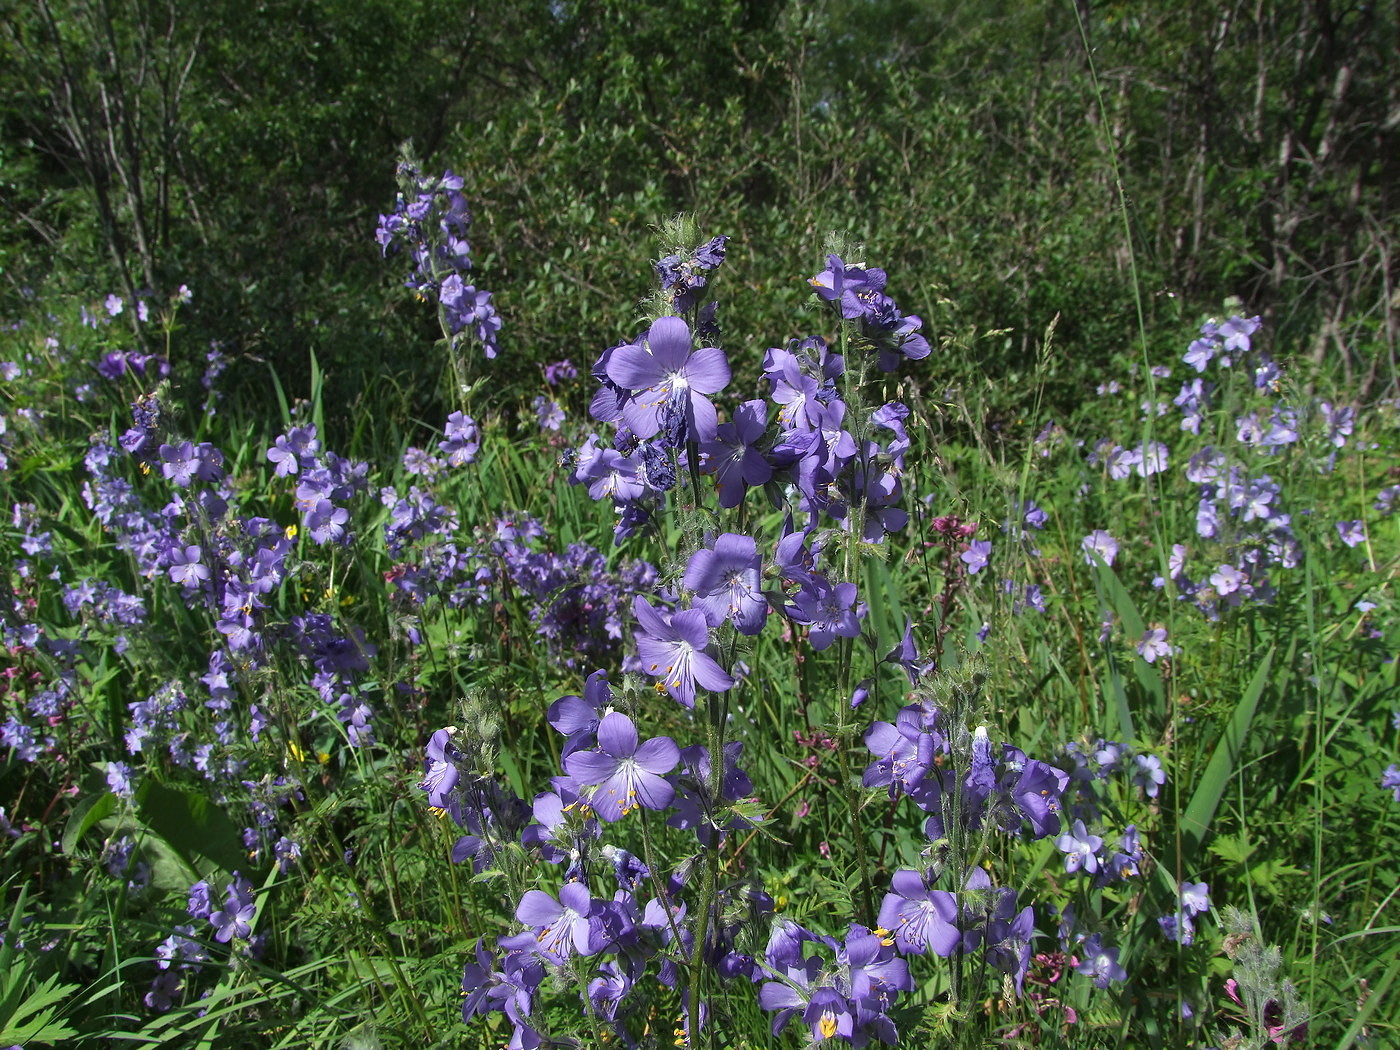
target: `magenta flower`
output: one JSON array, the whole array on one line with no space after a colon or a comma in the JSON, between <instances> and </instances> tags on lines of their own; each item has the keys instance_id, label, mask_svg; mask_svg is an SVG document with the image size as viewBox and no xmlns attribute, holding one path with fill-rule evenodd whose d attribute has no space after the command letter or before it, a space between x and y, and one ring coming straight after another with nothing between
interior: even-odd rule
<instances>
[{"instance_id":1,"label":"magenta flower","mask_svg":"<svg viewBox=\"0 0 1400 1050\"><path fill-rule=\"evenodd\" d=\"M621 712L611 712L604 717L598 727L598 751L575 751L564 760L565 769L579 784L593 786L584 796L599 817L608 822L616 822L637 806L653 810L663 810L674 798L674 788L662 777L673 769L680 759L680 750L669 737L657 737L640 744L634 723Z\"/></svg>"},{"instance_id":2,"label":"magenta flower","mask_svg":"<svg viewBox=\"0 0 1400 1050\"><path fill-rule=\"evenodd\" d=\"M655 609L642 597L637 595L632 606L640 628L635 638L643 670L657 678L657 690L666 692L688 709L694 707L696 683L707 689L720 691L729 689L735 681L705 650L710 640L704 612L693 609L666 614Z\"/></svg>"},{"instance_id":3,"label":"magenta flower","mask_svg":"<svg viewBox=\"0 0 1400 1050\"><path fill-rule=\"evenodd\" d=\"M689 326L679 317L665 316L656 320L640 342L618 346L612 351L607 364L607 377L618 386L635 393L622 407L624 420L639 439L645 440L665 429L668 439L678 446L685 440L714 441L717 429L716 409L705 395L715 394L727 385L732 373L723 351L713 347L693 349Z\"/></svg>"}]
</instances>

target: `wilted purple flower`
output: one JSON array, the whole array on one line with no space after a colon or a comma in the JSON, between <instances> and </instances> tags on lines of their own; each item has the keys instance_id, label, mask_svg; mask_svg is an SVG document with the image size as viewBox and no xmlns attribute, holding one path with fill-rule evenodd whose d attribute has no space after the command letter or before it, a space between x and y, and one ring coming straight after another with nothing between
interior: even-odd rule
<instances>
[{"instance_id":1,"label":"wilted purple flower","mask_svg":"<svg viewBox=\"0 0 1400 1050\"><path fill-rule=\"evenodd\" d=\"M598 751L575 751L564 759L565 770L578 784L592 787L583 796L602 820L616 822L637 806L659 811L669 805L675 794L674 789L662 776L672 770L680 759L679 747L668 737L657 737L640 744L634 723L621 712L611 712L600 721L597 733Z\"/></svg>"}]
</instances>

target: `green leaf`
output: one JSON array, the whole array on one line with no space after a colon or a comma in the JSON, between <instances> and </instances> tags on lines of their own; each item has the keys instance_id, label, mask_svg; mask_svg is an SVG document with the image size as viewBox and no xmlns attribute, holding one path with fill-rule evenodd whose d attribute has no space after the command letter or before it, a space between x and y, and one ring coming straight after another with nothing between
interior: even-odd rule
<instances>
[{"instance_id":1,"label":"green leaf","mask_svg":"<svg viewBox=\"0 0 1400 1050\"><path fill-rule=\"evenodd\" d=\"M195 872L207 872L211 864L226 873L247 865L240 847L238 830L229 818L208 796L198 792L182 790L148 780L137 791L137 808L144 825L165 841Z\"/></svg>"},{"instance_id":2,"label":"green leaf","mask_svg":"<svg viewBox=\"0 0 1400 1050\"><path fill-rule=\"evenodd\" d=\"M61 841L62 849L65 854L71 854L80 839L99 822L112 816L117 807L117 799L111 791L104 791L86 797L75 807L65 827Z\"/></svg>"},{"instance_id":3,"label":"green leaf","mask_svg":"<svg viewBox=\"0 0 1400 1050\"><path fill-rule=\"evenodd\" d=\"M1257 707L1267 682L1275 650L1271 647L1264 657L1240 699L1180 821L1182 859L1188 861L1195 857L1203 841L1230 780L1236 768Z\"/></svg>"},{"instance_id":4,"label":"green leaf","mask_svg":"<svg viewBox=\"0 0 1400 1050\"><path fill-rule=\"evenodd\" d=\"M48 1043L64 1041L79 1034L63 1020L53 1020L58 1004L80 988L78 984L58 984L58 975L53 975L32 992L5 1021L0 1031L0 1043L8 1045L34 1043Z\"/></svg>"}]
</instances>

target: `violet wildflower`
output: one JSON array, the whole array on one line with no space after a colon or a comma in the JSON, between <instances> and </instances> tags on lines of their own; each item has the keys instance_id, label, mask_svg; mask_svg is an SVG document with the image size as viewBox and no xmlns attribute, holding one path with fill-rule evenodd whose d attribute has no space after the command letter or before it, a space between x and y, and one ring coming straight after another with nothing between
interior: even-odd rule
<instances>
[{"instance_id":1,"label":"violet wildflower","mask_svg":"<svg viewBox=\"0 0 1400 1050\"><path fill-rule=\"evenodd\" d=\"M1094 566L1096 557L1108 566L1112 566L1119 549L1118 542L1106 530L1095 530L1083 539L1081 546L1085 553L1085 563Z\"/></svg>"},{"instance_id":2,"label":"violet wildflower","mask_svg":"<svg viewBox=\"0 0 1400 1050\"><path fill-rule=\"evenodd\" d=\"M1209 888L1206 883L1192 883L1188 881L1180 884L1180 899L1182 907L1192 916L1197 916L1203 914L1210 909Z\"/></svg>"},{"instance_id":3,"label":"violet wildflower","mask_svg":"<svg viewBox=\"0 0 1400 1050\"><path fill-rule=\"evenodd\" d=\"M123 799L130 799L133 794L133 787L132 782L133 772L130 766L123 762L108 762L106 769L106 779L108 786L117 797Z\"/></svg>"},{"instance_id":4,"label":"violet wildflower","mask_svg":"<svg viewBox=\"0 0 1400 1050\"><path fill-rule=\"evenodd\" d=\"M251 883L236 870L233 874L233 880L227 888L224 908L209 915L209 921L216 929L215 940L225 944L235 937L246 941L251 935L251 924L256 912L256 901Z\"/></svg>"},{"instance_id":5,"label":"violet wildflower","mask_svg":"<svg viewBox=\"0 0 1400 1050\"><path fill-rule=\"evenodd\" d=\"M1020 772L1016 783L1011 792L1011 798L1017 809L1030 823L1034 840L1045 837L1061 829L1061 797L1069 784L1070 774L1038 760L1029 760Z\"/></svg>"},{"instance_id":6,"label":"violet wildflower","mask_svg":"<svg viewBox=\"0 0 1400 1050\"><path fill-rule=\"evenodd\" d=\"M638 438L647 439L666 428L668 442L677 447L684 442L676 437L703 442L715 440L717 425L715 408L705 395L717 393L728 384L731 373L724 351L713 347L693 348L690 329L680 317L665 316L657 319L643 338L634 344L623 344L613 349L607 365L607 377L620 387L635 393L622 407L623 418Z\"/></svg>"},{"instance_id":7,"label":"violet wildflower","mask_svg":"<svg viewBox=\"0 0 1400 1050\"><path fill-rule=\"evenodd\" d=\"M900 951L907 954L922 954L928 951L943 957L951 956L961 943L962 935L957 926L958 910L956 899L949 891L930 889L933 879L929 873L906 869L897 870L891 880L891 888L882 901L878 920L880 927L893 935Z\"/></svg>"},{"instance_id":8,"label":"violet wildflower","mask_svg":"<svg viewBox=\"0 0 1400 1050\"><path fill-rule=\"evenodd\" d=\"M975 574L987 566L990 558L992 545L990 541L972 541L968 550L962 553L960 557L970 574Z\"/></svg>"},{"instance_id":9,"label":"violet wildflower","mask_svg":"<svg viewBox=\"0 0 1400 1050\"><path fill-rule=\"evenodd\" d=\"M199 545L191 545L183 548L176 547L171 551L170 558L171 564L169 574L172 581L180 584L188 591L198 590L201 584L210 580L211 574L209 567L201 563L202 551Z\"/></svg>"},{"instance_id":10,"label":"violet wildflower","mask_svg":"<svg viewBox=\"0 0 1400 1050\"><path fill-rule=\"evenodd\" d=\"M1380 783L1383 790L1392 790L1394 794L1394 800L1400 803L1400 764L1392 764L1383 772Z\"/></svg>"},{"instance_id":11,"label":"violet wildflower","mask_svg":"<svg viewBox=\"0 0 1400 1050\"><path fill-rule=\"evenodd\" d=\"M446 810L452 806L452 796L460 775L455 761L462 755L452 742L452 736L456 727L448 727L434 732L426 748L427 769L419 786L428 793L428 805Z\"/></svg>"},{"instance_id":12,"label":"violet wildflower","mask_svg":"<svg viewBox=\"0 0 1400 1050\"><path fill-rule=\"evenodd\" d=\"M1154 663L1157 659L1170 656L1173 652L1173 648L1167 641L1167 631L1161 627L1151 627L1146 629L1141 639L1137 644L1137 651L1147 663Z\"/></svg>"},{"instance_id":13,"label":"violet wildflower","mask_svg":"<svg viewBox=\"0 0 1400 1050\"><path fill-rule=\"evenodd\" d=\"M459 467L474 461L480 446L480 431L474 420L460 411L455 411L448 416L445 427L445 440L439 443L439 449L446 455L449 466Z\"/></svg>"},{"instance_id":14,"label":"violet wildflower","mask_svg":"<svg viewBox=\"0 0 1400 1050\"><path fill-rule=\"evenodd\" d=\"M547 718L552 727L567 737L561 752L565 758L574 751L594 746L598 726L602 718L612 710L613 697L606 671L600 669L591 673L586 681L583 696L567 695L558 698L547 711Z\"/></svg>"},{"instance_id":15,"label":"violet wildflower","mask_svg":"<svg viewBox=\"0 0 1400 1050\"><path fill-rule=\"evenodd\" d=\"M636 636L638 653L644 672L657 677L656 690L666 692L688 709L694 707L696 684L710 690L721 691L729 689L735 681L705 650L710 641L705 615L699 608L665 614L654 608L639 594L633 601L633 610L640 628Z\"/></svg>"},{"instance_id":16,"label":"violet wildflower","mask_svg":"<svg viewBox=\"0 0 1400 1050\"><path fill-rule=\"evenodd\" d=\"M1338 521L1335 526L1341 540L1346 545L1353 548L1365 541L1365 534L1362 520Z\"/></svg>"},{"instance_id":17,"label":"violet wildflower","mask_svg":"<svg viewBox=\"0 0 1400 1050\"><path fill-rule=\"evenodd\" d=\"M635 726L627 716L619 712L610 712L600 721L597 732L598 751L575 751L564 759L565 770L577 783L592 788L583 795L599 817L608 822L616 822L637 806L653 810L665 809L675 796L674 788L662 777L673 769L680 759L679 747L668 737L657 737L640 744Z\"/></svg>"},{"instance_id":18,"label":"violet wildflower","mask_svg":"<svg viewBox=\"0 0 1400 1050\"><path fill-rule=\"evenodd\" d=\"M698 549L689 560L682 583L685 588L695 594L693 606L703 611L710 627L717 627L728 618L743 635L756 635L762 631L768 611L768 603L761 590L761 561L755 540L751 536L724 533L715 540L713 547Z\"/></svg>"},{"instance_id":19,"label":"violet wildflower","mask_svg":"<svg viewBox=\"0 0 1400 1050\"><path fill-rule=\"evenodd\" d=\"M558 432L565 418L563 410L557 402L541 395L534 398L532 406L536 414L537 423L540 429Z\"/></svg>"},{"instance_id":20,"label":"violet wildflower","mask_svg":"<svg viewBox=\"0 0 1400 1050\"><path fill-rule=\"evenodd\" d=\"M1107 988L1110 982L1127 980L1127 973L1118 961L1119 949L1103 947L1100 934L1092 934L1084 943L1082 947L1083 956L1078 962L1076 968L1077 972L1092 979L1096 987L1102 989Z\"/></svg>"},{"instance_id":21,"label":"violet wildflower","mask_svg":"<svg viewBox=\"0 0 1400 1050\"><path fill-rule=\"evenodd\" d=\"M1161 767L1160 759L1153 755L1135 755L1134 760L1134 766L1131 778L1133 784L1142 787L1149 798L1157 798L1161 786L1165 783L1166 773Z\"/></svg>"},{"instance_id":22,"label":"violet wildflower","mask_svg":"<svg viewBox=\"0 0 1400 1050\"><path fill-rule=\"evenodd\" d=\"M535 950L550 962L562 965L571 954L592 955L604 945L595 942L591 920L601 913L601 902L592 901L587 887L577 882L569 882L562 887L557 900L543 891L531 889L524 894L515 912L517 919L534 930Z\"/></svg>"},{"instance_id":23,"label":"violet wildflower","mask_svg":"<svg viewBox=\"0 0 1400 1050\"><path fill-rule=\"evenodd\" d=\"M1056 841L1057 848L1066 855L1065 866L1067 872L1071 873L1082 869L1091 874L1098 870L1097 852L1103 842L1101 837L1088 834L1082 820L1075 820L1071 831L1061 835Z\"/></svg>"},{"instance_id":24,"label":"violet wildflower","mask_svg":"<svg viewBox=\"0 0 1400 1050\"><path fill-rule=\"evenodd\" d=\"M733 411L731 421L718 425L715 439L704 444L702 450L706 458L705 471L715 475L721 506L729 510L740 505L748 488L765 484L772 477L773 467L756 446L767 429L767 409L764 400L751 400L740 405Z\"/></svg>"},{"instance_id":25,"label":"violet wildflower","mask_svg":"<svg viewBox=\"0 0 1400 1050\"><path fill-rule=\"evenodd\" d=\"M860 635L859 617L863 612L855 607L857 589L855 584L846 582L832 586L823 577L814 576L808 584L803 585L793 597L793 601L786 611L795 622L809 626L809 638L814 649L820 651L830 646L837 637L854 638Z\"/></svg>"}]
</instances>

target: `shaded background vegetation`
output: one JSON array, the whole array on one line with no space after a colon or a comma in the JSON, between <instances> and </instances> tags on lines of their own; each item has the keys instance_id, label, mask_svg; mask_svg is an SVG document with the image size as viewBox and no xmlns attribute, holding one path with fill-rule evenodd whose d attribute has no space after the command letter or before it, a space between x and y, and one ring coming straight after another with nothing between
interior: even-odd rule
<instances>
[{"instance_id":1,"label":"shaded background vegetation","mask_svg":"<svg viewBox=\"0 0 1400 1050\"><path fill-rule=\"evenodd\" d=\"M247 397L266 398L269 359L293 390L302 388L314 349L337 403L354 405L368 386L392 387L419 418L436 419L443 360L422 350L434 336L434 316L394 288L401 266L380 260L372 235L376 214L392 204L395 152L409 140L430 170L450 167L467 177L480 285L493 291L507 323L494 391L503 405L539 374L531 366L568 356L582 365L632 330L618 321L649 286L650 226L675 211L695 211L704 230L730 233L733 274L758 294L729 296L724 313L730 354L798 336L786 320L833 229L847 230L895 274L902 300L945 342L949 376L978 376L992 418L1007 410L1046 323L1061 314L1046 396L1065 406L1138 339L1131 268L1136 265L1147 321L1194 317L1232 295L1266 317L1284 359L1332 363L1369 398L1393 389L1397 378L1396 193L1400 99L1393 70L1398 22L1393 3L991 3L948 0L548 1L472 5L432 0L214 0L196 6L151 0L7 0L0 46L1 314L15 317L32 291L196 290L176 352L193 375L206 342L219 339L241 362L231 381Z\"/></svg>"}]
</instances>

